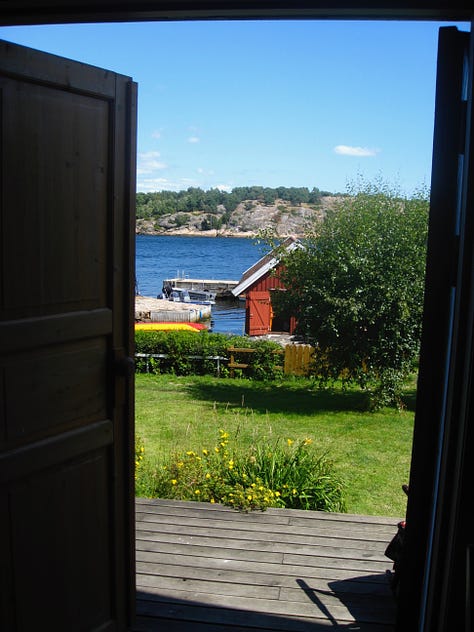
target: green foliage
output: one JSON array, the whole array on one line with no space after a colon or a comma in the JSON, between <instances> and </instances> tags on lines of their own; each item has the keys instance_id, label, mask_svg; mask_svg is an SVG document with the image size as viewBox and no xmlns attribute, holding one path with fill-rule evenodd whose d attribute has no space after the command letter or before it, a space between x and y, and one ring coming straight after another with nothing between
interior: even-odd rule
<instances>
[{"instance_id":1,"label":"green foliage","mask_svg":"<svg viewBox=\"0 0 474 632\"><path fill-rule=\"evenodd\" d=\"M317 453L309 438L296 442L292 440L270 442L264 438L258 439L254 445L245 450L240 449L236 440L238 436L234 435L232 445L227 431L220 430L218 440L215 445L172 455L166 462L148 466L137 470L136 485L136 495L222 503L244 511L258 509L263 510L269 507L287 507L311 510L336 511L345 511L342 484L335 473L332 463L323 455Z\"/></svg>"},{"instance_id":2,"label":"green foliage","mask_svg":"<svg viewBox=\"0 0 474 632\"><path fill-rule=\"evenodd\" d=\"M176 215L175 219L175 223L177 227L180 227L186 225L190 220L190 215L186 213L180 213Z\"/></svg>"},{"instance_id":3,"label":"green foliage","mask_svg":"<svg viewBox=\"0 0 474 632\"><path fill-rule=\"evenodd\" d=\"M215 216L211 214L209 214L202 220L201 225L201 230L204 231L215 229L219 230L222 226L222 219Z\"/></svg>"},{"instance_id":4,"label":"green foliage","mask_svg":"<svg viewBox=\"0 0 474 632\"><path fill-rule=\"evenodd\" d=\"M322 196L332 195L326 191L321 191L315 187L311 191L306 187L283 187L273 188L258 186L234 188L230 193L214 188L205 191L197 187L191 187L184 191L164 191L147 193L139 192L136 196L136 212L137 218L157 218L163 215L178 213L187 213L198 211L220 215L219 219L221 224L229 222L229 214L236 208L239 203L248 201L250 209L254 200L267 204L273 204L278 198L296 205L302 203L317 204ZM213 224L208 217L202 231L220 227Z\"/></svg>"},{"instance_id":5,"label":"green foliage","mask_svg":"<svg viewBox=\"0 0 474 632\"><path fill-rule=\"evenodd\" d=\"M272 341L254 340L241 336L232 336L204 331L198 333L183 331L135 331L135 338L136 353L168 355L168 358L136 358L136 372L165 373L172 373L177 375L210 374L216 375L217 371L217 361L211 358L218 356L225 358L229 358L228 347L234 347L255 349L254 353L245 354L245 358L242 362L248 363L249 367L245 371L244 376L253 379L259 380L274 379L282 375L281 364L282 360L281 355L274 352L282 350L280 346ZM229 372L226 361L219 362L220 376L227 376Z\"/></svg>"},{"instance_id":6,"label":"green foliage","mask_svg":"<svg viewBox=\"0 0 474 632\"><path fill-rule=\"evenodd\" d=\"M362 184L359 188L340 200L336 207L328 213L325 221L317 225L305 241L305 249L296 250L284 258L284 268L280 275L288 291L279 294L276 309L289 311L297 317L299 333L320 350L315 356L314 370L322 384L341 378L346 382L354 382L369 392L372 406L400 404L400 391L403 379L412 370L419 351L422 318L429 196L425 190L410 199L403 198L383 184Z\"/></svg>"}]
</instances>

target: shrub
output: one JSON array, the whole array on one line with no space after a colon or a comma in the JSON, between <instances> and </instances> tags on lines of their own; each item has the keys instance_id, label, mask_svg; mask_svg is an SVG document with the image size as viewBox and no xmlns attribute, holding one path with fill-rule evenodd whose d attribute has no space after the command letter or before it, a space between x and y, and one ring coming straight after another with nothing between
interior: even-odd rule
<instances>
[{"instance_id":1,"label":"shrub","mask_svg":"<svg viewBox=\"0 0 474 632\"><path fill-rule=\"evenodd\" d=\"M271 441L260 437L249 450L243 451L231 444L228 432L220 430L219 439L214 446L172 455L166 462L139 468L136 484L136 493L143 496L222 503L243 511L280 507L328 511L346 511L342 483L336 474L332 463L325 454L318 454L310 439L295 441L291 439Z\"/></svg>"},{"instance_id":2,"label":"shrub","mask_svg":"<svg viewBox=\"0 0 474 632\"><path fill-rule=\"evenodd\" d=\"M356 384L368 393L374 410L388 404L402 407L401 392L404 379L410 374L419 353L422 320L429 204L428 191L421 190L408 199L381 181L372 184L361 181L344 197L340 197L336 205L328 210L324 221L314 223L304 242L305 247L282 253L280 278L287 290L275 294L275 312L292 313L297 319L297 331L308 342L323 352L314 356L316 376L323 385L339 380Z\"/></svg>"}]
</instances>

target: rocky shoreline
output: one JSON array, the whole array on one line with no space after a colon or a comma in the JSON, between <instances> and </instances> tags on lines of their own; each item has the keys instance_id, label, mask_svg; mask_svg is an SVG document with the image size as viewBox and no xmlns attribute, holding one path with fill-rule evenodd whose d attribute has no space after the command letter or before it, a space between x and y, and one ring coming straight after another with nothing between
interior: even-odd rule
<instances>
[{"instance_id":1,"label":"rocky shoreline","mask_svg":"<svg viewBox=\"0 0 474 632\"><path fill-rule=\"evenodd\" d=\"M136 224L136 234L143 235L166 236L255 238L265 230L270 230L283 239L289 236L302 237L314 223L322 221L328 208L335 204L338 196L325 196L317 206L302 204L295 206L281 200L270 205L254 200L239 204L224 223L218 228L206 228L214 216L209 213L198 211L187 213L180 212L167 214L151 218L138 218Z\"/></svg>"},{"instance_id":2,"label":"rocky shoreline","mask_svg":"<svg viewBox=\"0 0 474 632\"><path fill-rule=\"evenodd\" d=\"M199 237L248 238L252 239L258 237L258 231L246 231L222 230L213 229L205 231L201 231L181 228L179 229L175 229L157 230L152 227L145 226L141 223L137 223L136 232L137 235L166 236ZM290 237L288 236L302 237L303 233L299 234L291 233L291 235L279 234L280 237Z\"/></svg>"}]
</instances>

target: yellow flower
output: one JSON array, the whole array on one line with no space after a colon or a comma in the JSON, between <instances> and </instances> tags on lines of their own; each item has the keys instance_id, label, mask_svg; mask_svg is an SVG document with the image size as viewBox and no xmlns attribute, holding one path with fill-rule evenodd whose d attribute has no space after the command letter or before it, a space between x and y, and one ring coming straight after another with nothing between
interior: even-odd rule
<instances>
[{"instance_id":1,"label":"yellow flower","mask_svg":"<svg viewBox=\"0 0 474 632\"><path fill-rule=\"evenodd\" d=\"M313 442L311 438L306 438L304 441L304 445L309 445Z\"/></svg>"},{"instance_id":2,"label":"yellow flower","mask_svg":"<svg viewBox=\"0 0 474 632\"><path fill-rule=\"evenodd\" d=\"M276 491L275 494L276 497L279 497L281 495L279 491Z\"/></svg>"},{"instance_id":3,"label":"yellow flower","mask_svg":"<svg viewBox=\"0 0 474 632\"><path fill-rule=\"evenodd\" d=\"M206 457L209 453L210 452L206 449L203 449L202 452Z\"/></svg>"},{"instance_id":4,"label":"yellow flower","mask_svg":"<svg viewBox=\"0 0 474 632\"><path fill-rule=\"evenodd\" d=\"M294 442L294 440L293 440L289 438L288 437L287 442L288 446L291 446Z\"/></svg>"},{"instance_id":5,"label":"yellow flower","mask_svg":"<svg viewBox=\"0 0 474 632\"><path fill-rule=\"evenodd\" d=\"M252 496L250 494L247 496L247 500L251 501L252 500Z\"/></svg>"},{"instance_id":6,"label":"yellow flower","mask_svg":"<svg viewBox=\"0 0 474 632\"><path fill-rule=\"evenodd\" d=\"M188 451L187 450L186 455L190 456L194 456L195 455L194 451Z\"/></svg>"},{"instance_id":7,"label":"yellow flower","mask_svg":"<svg viewBox=\"0 0 474 632\"><path fill-rule=\"evenodd\" d=\"M231 459L228 463L228 467L229 469L233 469L234 465L233 459L232 461Z\"/></svg>"},{"instance_id":8,"label":"yellow flower","mask_svg":"<svg viewBox=\"0 0 474 632\"><path fill-rule=\"evenodd\" d=\"M296 495L297 493L297 491L294 487L292 491L293 495Z\"/></svg>"},{"instance_id":9,"label":"yellow flower","mask_svg":"<svg viewBox=\"0 0 474 632\"><path fill-rule=\"evenodd\" d=\"M184 466L184 463L182 462L178 462L177 464L177 468L178 467L180 468Z\"/></svg>"},{"instance_id":10,"label":"yellow flower","mask_svg":"<svg viewBox=\"0 0 474 632\"><path fill-rule=\"evenodd\" d=\"M194 493L196 494L194 495L198 495L202 492L198 489L196 489Z\"/></svg>"},{"instance_id":11,"label":"yellow flower","mask_svg":"<svg viewBox=\"0 0 474 632\"><path fill-rule=\"evenodd\" d=\"M204 478L208 479L211 478L211 474L210 473L206 473L206 477Z\"/></svg>"},{"instance_id":12,"label":"yellow flower","mask_svg":"<svg viewBox=\"0 0 474 632\"><path fill-rule=\"evenodd\" d=\"M220 433L221 439L227 439L229 436L229 434L223 430L221 428Z\"/></svg>"},{"instance_id":13,"label":"yellow flower","mask_svg":"<svg viewBox=\"0 0 474 632\"><path fill-rule=\"evenodd\" d=\"M219 451L219 447L216 446L214 449L217 454Z\"/></svg>"},{"instance_id":14,"label":"yellow flower","mask_svg":"<svg viewBox=\"0 0 474 632\"><path fill-rule=\"evenodd\" d=\"M176 479L172 479L171 482L174 486L175 485L177 484L177 480Z\"/></svg>"},{"instance_id":15,"label":"yellow flower","mask_svg":"<svg viewBox=\"0 0 474 632\"><path fill-rule=\"evenodd\" d=\"M213 498L211 498L210 501L211 504L214 504L215 503L215 499Z\"/></svg>"}]
</instances>

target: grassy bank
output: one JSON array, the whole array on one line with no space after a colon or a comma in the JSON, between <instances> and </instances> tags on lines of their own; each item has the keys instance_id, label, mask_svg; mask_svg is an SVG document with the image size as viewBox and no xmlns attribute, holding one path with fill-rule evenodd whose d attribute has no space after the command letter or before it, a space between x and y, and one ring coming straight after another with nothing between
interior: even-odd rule
<instances>
[{"instance_id":1,"label":"grassy bank","mask_svg":"<svg viewBox=\"0 0 474 632\"><path fill-rule=\"evenodd\" d=\"M237 435L239 445L252 445L257 435L294 440L309 438L323 451L328 451L346 484L347 510L351 513L397 516L404 516L406 501L400 485L408 480L413 424L414 384L407 386L406 397L407 409L402 412L391 409L384 409L375 413L364 412L365 396L355 390L320 390L312 388L308 380L288 380L280 382L262 383L245 380L218 379L206 376L178 377L167 375L151 375L141 374L136 376L136 433L144 440L147 460L158 460L176 450L197 450L214 443L221 427L233 436Z\"/></svg>"}]
</instances>

